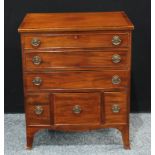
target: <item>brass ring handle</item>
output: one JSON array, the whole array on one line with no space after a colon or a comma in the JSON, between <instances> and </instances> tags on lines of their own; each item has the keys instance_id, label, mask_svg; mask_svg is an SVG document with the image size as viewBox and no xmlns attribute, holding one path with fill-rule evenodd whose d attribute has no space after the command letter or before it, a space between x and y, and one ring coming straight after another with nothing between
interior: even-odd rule
<instances>
[{"instance_id":1,"label":"brass ring handle","mask_svg":"<svg viewBox=\"0 0 155 155\"><path fill-rule=\"evenodd\" d=\"M40 45L41 41L39 39L35 38L34 37L31 41L31 45L34 47L38 47Z\"/></svg>"},{"instance_id":2,"label":"brass ring handle","mask_svg":"<svg viewBox=\"0 0 155 155\"><path fill-rule=\"evenodd\" d=\"M81 113L81 109L79 105L75 105L72 110L74 112L72 113L79 114Z\"/></svg>"},{"instance_id":3,"label":"brass ring handle","mask_svg":"<svg viewBox=\"0 0 155 155\"><path fill-rule=\"evenodd\" d=\"M33 84L37 86L41 85L42 81L43 80L39 77L35 77L32 81Z\"/></svg>"},{"instance_id":4,"label":"brass ring handle","mask_svg":"<svg viewBox=\"0 0 155 155\"><path fill-rule=\"evenodd\" d=\"M41 115L42 114L44 110L43 110L42 106L36 106L34 111L36 115Z\"/></svg>"},{"instance_id":5,"label":"brass ring handle","mask_svg":"<svg viewBox=\"0 0 155 155\"><path fill-rule=\"evenodd\" d=\"M117 36L113 36L112 40L112 44L116 46L120 45L122 41L120 37L116 35Z\"/></svg>"},{"instance_id":6,"label":"brass ring handle","mask_svg":"<svg viewBox=\"0 0 155 155\"><path fill-rule=\"evenodd\" d=\"M112 83L115 84L120 84L121 83L121 79L118 75L114 75L112 78Z\"/></svg>"},{"instance_id":7,"label":"brass ring handle","mask_svg":"<svg viewBox=\"0 0 155 155\"><path fill-rule=\"evenodd\" d=\"M119 105L115 104L112 106L112 112L115 113L119 113L120 112L120 108Z\"/></svg>"},{"instance_id":8,"label":"brass ring handle","mask_svg":"<svg viewBox=\"0 0 155 155\"><path fill-rule=\"evenodd\" d=\"M121 60L121 56L118 54L114 54L112 57L112 62L115 63L119 63Z\"/></svg>"},{"instance_id":9,"label":"brass ring handle","mask_svg":"<svg viewBox=\"0 0 155 155\"><path fill-rule=\"evenodd\" d=\"M33 64L37 65L41 64L42 60L41 57L37 56L34 56L32 59Z\"/></svg>"}]
</instances>

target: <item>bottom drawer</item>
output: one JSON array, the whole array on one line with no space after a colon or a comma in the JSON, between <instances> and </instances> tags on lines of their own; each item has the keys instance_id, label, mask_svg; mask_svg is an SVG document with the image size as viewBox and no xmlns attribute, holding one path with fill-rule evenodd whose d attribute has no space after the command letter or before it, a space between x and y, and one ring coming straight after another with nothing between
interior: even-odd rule
<instances>
[{"instance_id":1,"label":"bottom drawer","mask_svg":"<svg viewBox=\"0 0 155 155\"><path fill-rule=\"evenodd\" d=\"M128 112L127 107L128 109L127 104L127 93L125 92L105 92L104 95L105 117L105 123L127 123L127 118Z\"/></svg>"},{"instance_id":2,"label":"bottom drawer","mask_svg":"<svg viewBox=\"0 0 155 155\"><path fill-rule=\"evenodd\" d=\"M114 124L121 123L127 123L128 119L127 93L123 91L119 92L101 92L103 93L98 92L74 93L75 92L69 93L65 92L59 93L31 93L26 96L26 115L27 125L63 125L80 125L107 124L116 123Z\"/></svg>"},{"instance_id":3,"label":"bottom drawer","mask_svg":"<svg viewBox=\"0 0 155 155\"><path fill-rule=\"evenodd\" d=\"M49 95L47 94L41 93L37 93L39 94L31 94L26 96L26 115L27 125L50 125L50 110Z\"/></svg>"},{"instance_id":4,"label":"bottom drawer","mask_svg":"<svg viewBox=\"0 0 155 155\"><path fill-rule=\"evenodd\" d=\"M100 124L100 93L56 93L58 94L54 94L54 120L55 124Z\"/></svg>"}]
</instances>

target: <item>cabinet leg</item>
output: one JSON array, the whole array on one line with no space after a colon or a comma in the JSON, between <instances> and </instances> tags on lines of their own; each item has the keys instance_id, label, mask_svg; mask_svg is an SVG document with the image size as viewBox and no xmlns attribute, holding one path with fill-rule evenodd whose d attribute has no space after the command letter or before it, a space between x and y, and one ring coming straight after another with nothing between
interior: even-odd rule
<instances>
[{"instance_id":1,"label":"cabinet leg","mask_svg":"<svg viewBox=\"0 0 155 155\"><path fill-rule=\"evenodd\" d=\"M37 128L33 128L27 127L26 130L26 138L27 142L26 147L28 149L32 149L33 142L34 136L34 134L39 130Z\"/></svg>"},{"instance_id":2,"label":"cabinet leg","mask_svg":"<svg viewBox=\"0 0 155 155\"><path fill-rule=\"evenodd\" d=\"M118 128L120 131L122 135L123 144L125 149L130 149L130 145L129 134L129 126L127 125L125 126L123 126Z\"/></svg>"}]
</instances>

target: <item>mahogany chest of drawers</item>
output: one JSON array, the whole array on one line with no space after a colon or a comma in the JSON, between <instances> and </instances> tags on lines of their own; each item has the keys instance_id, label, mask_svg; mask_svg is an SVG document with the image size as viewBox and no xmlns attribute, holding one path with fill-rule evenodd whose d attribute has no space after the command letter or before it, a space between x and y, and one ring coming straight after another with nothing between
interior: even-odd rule
<instances>
[{"instance_id":1,"label":"mahogany chest of drawers","mask_svg":"<svg viewBox=\"0 0 155 155\"><path fill-rule=\"evenodd\" d=\"M122 137L124 144L124 148L129 149L130 147L129 136L129 120L130 98L130 81L131 59L131 37L134 26L133 25L124 12L102 12L94 13L88 12L90 13L31 13L26 15L18 30L21 35L22 58L23 66L23 76L25 103L27 148L32 148L34 134L41 129L59 130L68 131L82 131L103 128L116 128L122 133Z\"/></svg>"}]
</instances>

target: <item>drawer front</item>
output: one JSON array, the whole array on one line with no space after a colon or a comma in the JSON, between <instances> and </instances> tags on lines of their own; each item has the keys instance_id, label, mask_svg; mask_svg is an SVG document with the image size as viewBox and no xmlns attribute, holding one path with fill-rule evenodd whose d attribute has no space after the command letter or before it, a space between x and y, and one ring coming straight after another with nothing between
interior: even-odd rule
<instances>
[{"instance_id":1,"label":"drawer front","mask_svg":"<svg viewBox=\"0 0 155 155\"><path fill-rule=\"evenodd\" d=\"M50 89L71 89L90 88L106 88L110 89L111 88L115 88L126 87L128 83L128 71L118 70L117 71L113 70L110 70L106 71L70 71L45 73L25 73L25 88L29 90L33 90Z\"/></svg>"},{"instance_id":2,"label":"drawer front","mask_svg":"<svg viewBox=\"0 0 155 155\"><path fill-rule=\"evenodd\" d=\"M105 123L127 123L127 114L128 116L127 107L127 96L126 92L105 92L104 95L104 100L105 104L104 102L105 108Z\"/></svg>"},{"instance_id":3,"label":"drawer front","mask_svg":"<svg viewBox=\"0 0 155 155\"><path fill-rule=\"evenodd\" d=\"M24 48L27 49L34 49L39 48L37 49L62 48L82 48L101 47L128 47L129 41L129 37L128 33L119 33L115 32L117 33L98 33L80 34L73 34L51 35L39 34L33 35L29 35L25 36L24 41Z\"/></svg>"},{"instance_id":4,"label":"drawer front","mask_svg":"<svg viewBox=\"0 0 155 155\"><path fill-rule=\"evenodd\" d=\"M54 68L56 69L61 68L65 69L66 68L73 68L71 67L78 68L83 68L102 67L127 67L128 63L128 52L126 51L119 52L119 51L114 52L106 51L108 52L98 51L84 51L70 52L66 52L58 51L56 52L40 52L26 53L25 56L25 62L26 70L33 69L50 69Z\"/></svg>"},{"instance_id":5,"label":"drawer front","mask_svg":"<svg viewBox=\"0 0 155 155\"><path fill-rule=\"evenodd\" d=\"M26 99L26 114L27 124L30 125L50 125L50 110L49 95L44 93L36 93L38 94L34 93L36 94L29 94L27 95L25 101Z\"/></svg>"},{"instance_id":6,"label":"drawer front","mask_svg":"<svg viewBox=\"0 0 155 155\"><path fill-rule=\"evenodd\" d=\"M100 109L100 94L98 93L57 93L59 94L54 94L54 120L55 124L99 124L100 122L100 114L101 116Z\"/></svg>"}]
</instances>

